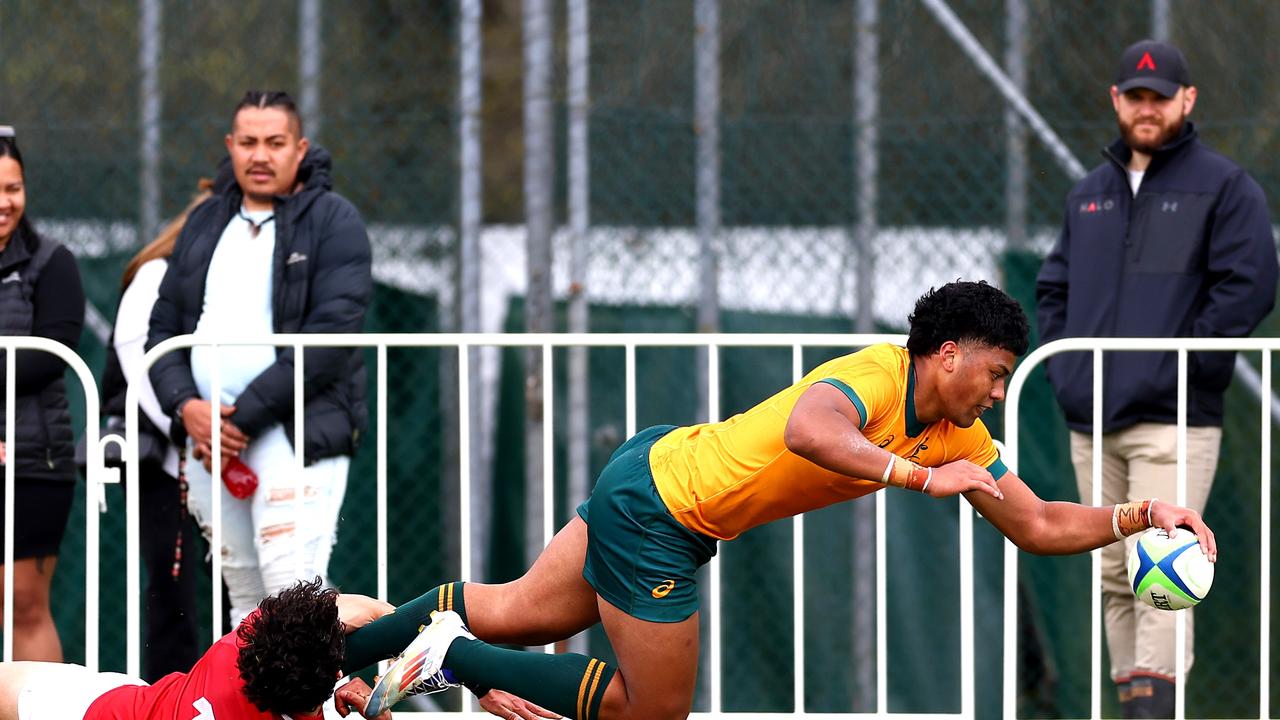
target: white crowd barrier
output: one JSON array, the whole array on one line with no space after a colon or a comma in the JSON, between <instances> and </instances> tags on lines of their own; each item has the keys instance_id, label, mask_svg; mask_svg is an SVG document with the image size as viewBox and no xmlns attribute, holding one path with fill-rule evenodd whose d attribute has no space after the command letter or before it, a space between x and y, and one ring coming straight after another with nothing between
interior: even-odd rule
<instances>
[{"instance_id":1,"label":"white crowd barrier","mask_svg":"<svg viewBox=\"0 0 1280 720\"><path fill-rule=\"evenodd\" d=\"M197 345L294 347L295 353L295 437L302 437L304 349L310 347L375 348L377 427L386 428L388 348L450 348L458 352L459 458L471 458L469 355L485 347L533 347L542 351L543 417L553 418L554 349L572 347L617 347L625 351L626 435L636 433L636 348L704 348L709 388L719 388L720 349L736 347L791 348L793 379L804 375L803 350L808 347L859 347L879 342L904 343L903 335L791 334L334 334L326 335L275 335L227 338L212 342L185 336L166 341L146 354L147 368L164 353L187 350ZM959 610L960 654L955 660L961 676L959 712L924 715L891 713L888 707L887 652L886 492L874 495L876 522L876 709L865 713L822 713L831 720L851 718L975 718L975 625L972 509L965 503L959 503ZM1071 339L1041 347L1024 359L1010 380L1006 409L1006 463L1016 473L1018 457L1019 399L1031 371L1053 353L1092 350L1095 363L1095 398L1101 393L1101 358L1104 351L1165 350L1178 352L1180 373L1179 497L1186 493L1185 431L1187 352L1203 350L1261 351L1263 389L1271 388L1270 359L1280 340L1198 339ZM126 404L126 437L99 437L99 400L92 374L79 357L60 344L38 338L0 337L0 350L17 348L50 352L65 360L84 386L88 447L102 449L109 442L121 443L130 482L126 491L127 523L126 671L137 675L141 665L140 584L137 447L130 441L138 433L138 393L130 387ZM802 602L792 608L794 701L791 713L724 712L720 569L718 557L710 564L708 621L709 708L692 716L703 720L730 717L746 720L806 717L804 632L806 619ZM98 668L99 590L99 552L98 511L106 484L119 480L102 465L100 452L90 454L86 502L86 666ZM1005 543L1003 717L1016 718L1016 687L1017 549ZM376 433L377 594L385 599L388 585L387 452L385 432ZM460 565L463 580L470 580L472 470L465 461L459 469ZM11 659L13 467L6 465L5 659ZM543 440L543 541L549 542L554 532L552 437L548 431ZM1100 598L1096 592L1093 603L1092 718L1100 718L1101 660ZM794 587L804 585L804 517L792 519ZM1269 588L1270 538L1265 509L1270 506L1270 484L1263 482L1261 587ZM1262 393L1262 476L1270 477L1271 393ZM1269 645L1261 643L1260 718L1269 717ZM14 380L13 353L7 352L7 445L12 449ZM214 618L221 615L220 554L214 552ZM720 396L712 392L707 400L707 417L721 420ZM453 716L484 717L468 695L460 712L444 713ZM214 493L214 547L220 546L220 501ZM1262 603L1262 637L1269 637L1269 604ZM1096 587L1100 572L1099 553L1093 553L1093 576ZM1184 691L1180 683L1177 704L1179 718L1184 717ZM426 713L408 712L396 717L428 717ZM216 447L220 423L213 422ZM215 457L214 476L219 472L220 458ZM221 385L214 375L215 395ZM1179 647L1186 640L1179 630Z\"/></svg>"},{"instance_id":2,"label":"white crowd barrier","mask_svg":"<svg viewBox=\"0 0 1280 720\"><path fill-rule=\"evenodd\" d=\"M93 374L75 351L58 342L40 337L18 336L0 336L0 349L5 350L5 445L7 457L14 457L15 447L16 350L47 352L65 361L84 388L88 448L101 448L99 434L99 396ZM94 670L98 668L99 626L99 510L105 498L104 483L118 482L118 473L109 474L101 462L101 451L88 453L85 512L86 541L85 572L85 666ZM13 661L13 586L15 465L7 461L4 466L4 530L3 657L6 662ZM102 438L102 444L115 440Z\"/></svg>"},{"instance_id":3,"label":"white crowd barrier","mask_svg":"<svg viewBox=\"0 0 1280 720\"><path fill-rule=\"evenodd\" d=\"M1259 586L1264 597L1260 605L1260 662L1259 718L1270 718L1270 603L1266 601L1270 582L1271 547L1270 514L1271 500L1272 352L1280 348L1280 338L1069 338L1049 343L1034 350L1020 363L1009 384L1005 407L1006 465L1016 474L1018 465L1020 417L1019 402L1026 383L1034 369L1050 357L1065 352L1091 351L1093 363L1093 440L1092 475L1100 479L1102 470L1103 352L1166 351L1178 353L1178 386L1177 407L1178 441L1176 481L1178 504L1185 504L1187 476L1187 386L1189 351L1244 351L1261 353L1260 471L1261 497ZM1003 718L1015 720L1017 695L1006 689L1016 687L1018 550L1011 542L1005 541L1004 588ZM1102 649L1101 550L1091 552L1092 571L1091 618L1091 720L1102 718ZM1177 679L1175 718L1185 719L1185 651L1186 635L1185 616L1176 625ZM1093 498L1083 499L1091 505L1102 505L1102 482L1093 482Z\"/></svg>"}]
</instances>

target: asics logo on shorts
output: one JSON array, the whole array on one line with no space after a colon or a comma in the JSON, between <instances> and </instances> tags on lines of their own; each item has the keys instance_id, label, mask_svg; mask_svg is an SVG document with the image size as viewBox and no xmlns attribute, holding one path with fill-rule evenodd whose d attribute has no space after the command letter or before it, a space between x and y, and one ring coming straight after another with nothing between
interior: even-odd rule
<instances>
[{"instance_id":1,"label":"asics logo on shorts","mask_svg":"<svg viewBox=\"0 0 1280 720\"><path fill-rule=\"evenodd\" d=\"M666 580L652 589L651 594L654 598L659 599L666 597L675 587L675 580Z\"/></svg>"}]
</instances>

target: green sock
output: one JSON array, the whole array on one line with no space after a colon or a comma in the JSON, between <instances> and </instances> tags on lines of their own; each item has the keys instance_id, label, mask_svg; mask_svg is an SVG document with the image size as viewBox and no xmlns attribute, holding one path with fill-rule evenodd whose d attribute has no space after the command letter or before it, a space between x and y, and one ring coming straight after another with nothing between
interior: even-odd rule
<instances>
[{"instance_id":1,"label":"green sock","mask_svg":"<svg viewBox=\"0 0 1280 720\"><path fill-rule=\"evenodd\" d=\"M421 627L431 623L430 612L450 610L459 613L465 625L467 619L462 582L453 582L438 587L398 607L394 613L388 614L348 635L346 639L344 674L350 674L382 660L391 658L405 649L419 633Z\"/></svg>"},{"instance_id":2,"label":"green sock","mask_svg":"<svg viewBox=\"0 0 1280 720\"><path fill-rule=\"evenodd\" d=\"M493 646L481 641L459 638L452 643L444 658L444 667L461 681L504 690L574 720L596 720L604 692L616 669L597 659L577 654L550 654L512 650Z\"/></svg>"}]
</instances>

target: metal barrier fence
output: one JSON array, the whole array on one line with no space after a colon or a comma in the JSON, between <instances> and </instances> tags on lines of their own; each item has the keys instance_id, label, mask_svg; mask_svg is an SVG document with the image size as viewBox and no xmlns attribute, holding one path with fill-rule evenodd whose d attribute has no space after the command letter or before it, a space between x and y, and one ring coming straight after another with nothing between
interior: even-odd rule
<instances>
[{"instance_id":1,"label":"metal barrier fence","mask_svg":"<svg viewBox=\"0 0 1280 720\"><path fill-rule=\"evenodd\" d=\"M16 417L16 350L37 351L51 353L66 363L79 380L84 390L86 414L89 419L85 431L89 448L101 447L99 440L99 401L95 379L85 363L73 350L58 342L40 337L0 336L0 346L5 356L5 428L4 445L7 458L16 457L15 433ZM118 475L109 476L101 461L102 453L88 453L85 512L86 534L85 579L85 666L92 670L98 668L99 618L99 598L97 590L99 578L99 509L103 500L103 483L118 481ZM3 660L13 661L14 521L16 480L15 463L5 460L4 467L4 524Z\"/></svg>"},{"instance_id":2,"label":"metal barrier fence","mask_svg":"<svg viewBox=\"0 0 1280 720\"><path fill-rule=\"evenodd\" d=\"M722 347L791 347L793 379L803 375L803 347L860 346L876 342L902 342L902 336L749 334L700 336L683 334L511 335L282 335L230 340L212 344L293 346L298 359L295 389L301 389L303 348L318 346L370 347L377 349L377 388L379 420L385 420L387 387L386 354L388 347L452 347L458 350L460 417L468 417L469 355L481 347L529 347L541 349L544 388L551 389L554 376L553 348L614 347L626 350L627 435L636 432L636 348L705 347L710 387L717 387ZM1179 501L1185 493L1186 471L1185 426L1188 351L1261 351L1262 386L1270 389L1272 351L1280 348L1280 339L1084 339L1056 341L1031 353L1019 366L1008 387L1006 461L1017 472L1019 449L1019 399L1032 372L1048 357L1061 352L1092 351L1095 357L1095 398L1101 393L1101 360L1103 351L1169 351L1178 353L1180 435L1178 465ZM0 337L7 364L6 399L15 397L14 349L51 352L67 363L85 388L86 432L90 448L121 442L129 475L127 541L127 671L136 674L140 668L137 447L117 436L99 437L99 403L91 372L80 358L62 345L39 338ZM803 604L794 604L794 710L789 713L726 713L723 709L719 557L709 566L709 665L712 688L709 711L693 717L783 718L803 716L805 711L803 631L806 619ZM962 502L959 511L960 575L959 607L961 688L961 712L894 717L974 717L975 664L973 542L973 512ZM104 485L116 481L94 453L90 453L86 494L86 667L98 668L99 601L98 596L98 507ZM875 495L876 710L872 713L823 713L834 719L889 716L886 685L887 625L885 534L887 493ZM1016 718L1017 601L1018 558L1014 545L1006 542L1004 561L1003 717ZM1261 410L1261 556L1258 570L1263 593L1270 587L1271 534L1269 530L1272 396L1264 391ZM385 433L378 433L377 540L378 595L387 596L387 474ZM1270 717L1270 606L1261 603L1259 718ZM1101 718L1101 654L1100 601L1095 591L1092 603L1091 718ZM12 628L13 465L6 465L6 549L5 629ZM471 473L465 465L460 469L462 533L462 579L470 579L470 534L464 530L470 513ZM804 517L792 520L795 587L804 584ZM543 538L548 541L554 533L551 483L544 485ZM175 338L150 351L148 364L164 353L197 345L193 337ZM126 405L127 437L134 437L138 431L137 396L131 389ZM14 403L6 402L6 446L14 452ZM462 422L460 457L467 457L472 429ZM710 418L721 417L718 394L712 392L706 409ZM553 478L554 452L543 452L543 477ZM1185 717L1184 683L1178 683L1177 716ZM1100 556L1093 553L1093 588L1099 584ZM552 392L543 397L544 416L553 418ZM5 632L5 658L12 658L11 633ZM1094 504L1100 504L1100 486L1095 483ZM1183 648L1186 633L1180 628L1177 643ZM468 697L462 713L475 712ZM1095 430L1095 448L1101 446ZM1095 452L1094 469L1100 464Z\"/></svg>"},{"instance_id":3,"label":"metal barrier fence","mask_svg":"<svg viewBox=\"0 0 1280 720\"><path fill-rule=\"evenodd\" d=\"M1229 338L1070 338L1043 345L1022 360L1009 383L1006 405L1006 463L1012 472L1017 472L1019 445L1019 401L1031 373L1049 357L1065 352L1092 351L1093 360L1092 477L1101 478L1102 468L1103 351L1169 351L1178 353L1178 383L1177 504L1185 504L1187 476L1187 453L1188 351L1261 351L1260 479L1261 495L1259 584L1264 602L1260 602L1259 682L1259 718L1270 718L1270 603L1265 601L1270 584L1271 543L1270 516L1271 509L1272 351L1280 348L1280 339L1268 338L1245 339ZM1006 541L1004 563L1004 688L1016 687L1017 666L1018 582L1018 551L1012 542ZM1091 616L1091 719L1102 718L1102 676L1101 579L1101 550L1092 551ZM1179 720L1186 717L1185 649L1186 631L1184 614L1176 624L1176 685L1175 716ZM1017 717L1016 694L1004 692L1003 718L1013 720ZM1090 505L1102 505L1102 482L1095 481Z\"/></svg>"}]
</instances>

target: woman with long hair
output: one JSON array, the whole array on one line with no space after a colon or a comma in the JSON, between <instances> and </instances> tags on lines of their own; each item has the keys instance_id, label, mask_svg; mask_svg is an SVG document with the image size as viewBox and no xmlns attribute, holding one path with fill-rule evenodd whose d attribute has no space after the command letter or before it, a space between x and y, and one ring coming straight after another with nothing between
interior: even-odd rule
<instances>
[{"instance_id":1,"label":"woman with long hair","mask_svg":"<svg viewBox=\"0 0 1280 720\"><path fill-rule=\"evenodd\" d=\"M62 649L50 608L50 586L76 487L74 439L63 376L65 363L50 353L29 350L15 352L14 447L0 446L0 461L14 464L15 487L13 567L13 646L15 659L62 661ZM75 259L66 248L37 234L26 214L25 167L12 128L0 127L0 335L47 337L75 350L83 327L85 298ZM5 437L4 410L8 399L0 389L0 444ZM6 365L0 363L0 388L4 388ZM0 534L0 553L4 550Z\"/></svg>"},{"instance_id":2,"label":"woman with long hair","mask_svg":"<svg viewBox=\"0 0 1280 720\"><path fill-rule=\"evenodd\" d=\"M146 577L143 679L153 682L171 672L187 672L200 656L196 610L196 577L199 563L195 547L197 526L187 513L185 475L177 446L170 439L171 419L162 411L143 364L151 312L177 238L191 209L210 196L212 183L203 179L192 202L128 262L122 278L122 292L102 383L104 414L123 416L127 386L136 384L139 388L139 448L140 534L142 559Z\"/></svg>"}]
</instances>

